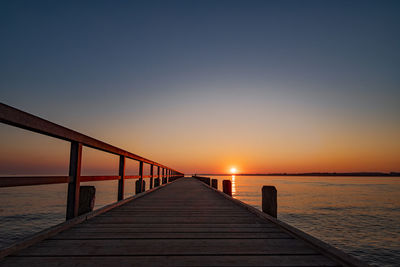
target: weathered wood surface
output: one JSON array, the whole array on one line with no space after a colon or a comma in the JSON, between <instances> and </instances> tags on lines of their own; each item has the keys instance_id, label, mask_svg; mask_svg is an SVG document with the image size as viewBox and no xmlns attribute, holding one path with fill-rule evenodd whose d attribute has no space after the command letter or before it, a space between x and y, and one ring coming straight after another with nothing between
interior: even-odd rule
<instances>
[{"instance_id":1,"label":"weathered wood surface","mask_svg":"<svg viewBox=\"0 0 400 267\"><path fill-rule=\"evenodd\" d=\"M153 192L93 218L7 257L0 262L0 266L130 266L134 265L141 266L341 266L321 253L307 242L297 238L274 223L264 219L231 201L204 184L192 178L183 178Z\"/></svg>"}]
</instances>

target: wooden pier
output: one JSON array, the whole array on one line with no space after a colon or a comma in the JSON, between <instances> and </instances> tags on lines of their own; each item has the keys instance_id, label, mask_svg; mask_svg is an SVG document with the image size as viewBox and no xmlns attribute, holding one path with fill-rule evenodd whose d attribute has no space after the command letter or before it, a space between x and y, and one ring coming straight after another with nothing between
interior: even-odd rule
<instances>
[{"instance_id":1,"label":"wooden pier","mask_svg":"<svg viewBox=\"0 0 400 267\"><path fill-rule=\"evenodd\" d=\"M0 103L0 121L7 124L71 142L70 159L69 176L28 177L21 176L0 177L0 187L34 185L60 183L68 183L68 197L66 205L66 221L59 225L52 227L0 251L0 266L174 266L367 266L366 264L323 242L252 207L217 190L195 178L183 178L183 173L174 169L29 114ZM80 182L101 180L118 180L117 196L118 202L80 216ZM83 145L119 156L119 176L81 176L80 170ZM135 196L124 199L125 179L138 179L139 193ZM139 162L139 175L125 175L125 159L132 159ZM149 190L145 191L144 178L150 178ZM144 175L144 163L150 168L150 175Z\"/></svg>"},{"instance_id":2,"label":"wooden pier","mask_svg":"<svg viewBox=\"0 0 400 267\"><path fill-rule=\"evenodd\" d=\"M66 225L56 226L53 233L43 233L47 238L31 246L16 252L0 262L0 266L173 266L363 266L363 264L351 257L325 244L250 207L243 203L228 196L193 178L182 178L173 182L138 195L112 208L108 207L83 218L79 217Z\"/></svg>"}]
</instances>

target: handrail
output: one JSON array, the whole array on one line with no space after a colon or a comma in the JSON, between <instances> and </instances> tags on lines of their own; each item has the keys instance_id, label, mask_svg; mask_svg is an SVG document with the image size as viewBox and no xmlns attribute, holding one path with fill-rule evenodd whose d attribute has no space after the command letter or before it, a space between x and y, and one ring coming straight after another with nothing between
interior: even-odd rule
<instances>
[{"instance_id":1,"label":"handrail","mask_svg":"<svg viewBox=\"0 0 400 267\"><path fill-rule=\"evenodd\" d=\"M139 183L140 191L144 191L143 182L143 178L150 178L150 188L152 188L154 178L163 178L167 182L172 178L185 175L180 172L161 164L129 152L101 141L62 126L4 104L0 102L0 122L13 126L59 139L71 142L69 176L14 176L0 177L0 187L9 187L18 186L37 185L61 183L68 183L67 212L67 220L78 216L79 197L80 182L111 180L118 180L118 200L124 199L124 179L140 179ZM118 176L81 176L82 146L90 147L99 150L120 156ZM128 158L139 161L139 175L125 175L125 159ZM143 167L144 163L151 165L150 175L143 175ZM157 175L154 174L154 166L157 166Z\"/></svg>"},{"instance_id":2,"label":"handrail","mask_svg":"<svg viewBox=\"0 0 400 267\"><path fill-rule=\"evenodd\" d=\"M175 171L177 171L161 164L142 157L106 143L62 126L51 122L36 116L12 107L2 103L0 103L0 122L31 131L54 137L60 139L68 141L74 141L80 143L85 146L104 151L110 153L124 156L139 161Z\"/></svg>"},{"instance_id":3,"label":"handrail","mask_svg":"<svg viewBox=\"0 0 400 267\"><path fill-rule=\"evenodd\" d=\"M11 187L24 186L39 185L52 184L65 183L69 183L70 179L70 176L0 176L0 187ZM80 176L80 181L83 182L95 181L116 180L120 180L122 176ZM142 178L138 175L125 175L123 179L139 179ZM142 179L143 178L162 178L162 175L143 175Z\"/></svg>"}]
</instances>

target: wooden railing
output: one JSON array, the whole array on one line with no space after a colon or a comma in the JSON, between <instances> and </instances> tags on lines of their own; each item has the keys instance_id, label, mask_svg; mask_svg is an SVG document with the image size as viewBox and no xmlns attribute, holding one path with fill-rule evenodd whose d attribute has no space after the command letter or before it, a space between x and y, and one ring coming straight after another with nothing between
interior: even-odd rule
<instances>
[{"instance_id":1,"label":"wooden railing","mask_svg":"<svg viewBox=\"0 0 400 267\"><path fill-rule=\"evenodd\" d=\"M143 192L143 178L150 178L150 188L153 188L153 179L160 178L164 181L168 181L172 178L183 176L183 173L161 164L134 154L119 148L93 138L59 125L1 103L0 104L0 122L20 128L70 142L71 144L70 151L69 176L20 176L0 177L0 187L6 187L49 184L64 183L68 183L66 215L67 220L78 216L80 182L92 181L118 180L118 200L122 200L124 197L125 179L139 179L140 192ZM118 176L81 176L82 149L83 146L89 147L119 156L119 171ZM125 164L126 158L135 160L139 162L139 175L125 175ZM150 175L143 175L143 164L150 164ZM157 175L154 175L154 167L157 167Z\"/></svg>"}]
</instances>

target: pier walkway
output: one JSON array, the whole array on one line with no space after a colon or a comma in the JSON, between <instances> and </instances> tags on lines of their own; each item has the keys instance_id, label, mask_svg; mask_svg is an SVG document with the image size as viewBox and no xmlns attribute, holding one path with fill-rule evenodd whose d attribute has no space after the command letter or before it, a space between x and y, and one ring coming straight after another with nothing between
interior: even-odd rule
<instances>
[{"instance_id":1,"label":"pier walkway","mask_svg":"<svg viewBox=\"0 0 400 267\"><path fill-rule=\"evenodd\" d=\"M53 234L47 234L47 238L27 248L17 251L0 261L0 266L147 266L356 266L364 265L341 252L325 244L250 207L245 204L226 195L193 178L182 178L123 201L123 205L119 205L105 212L101 212L78 222L78 217L72 224Z\"/></svg>"}]
</instances>

